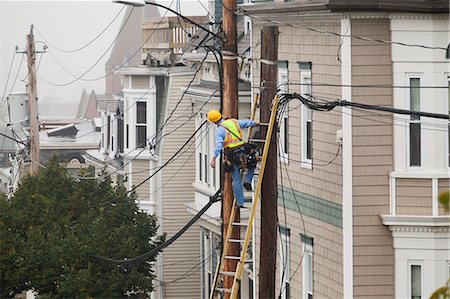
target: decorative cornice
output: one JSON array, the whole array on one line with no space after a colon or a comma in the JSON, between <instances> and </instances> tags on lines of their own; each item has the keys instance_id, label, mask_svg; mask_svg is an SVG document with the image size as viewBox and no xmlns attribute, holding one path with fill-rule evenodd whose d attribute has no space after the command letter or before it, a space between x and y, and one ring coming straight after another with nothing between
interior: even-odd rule
<instances>
[{"instance_id":1,"label":"decorative cornice","mask_svg":"<svg viewBox=\"0 0 450 299\"><path fill-rule=\"evenodd\" d=\"M401 232L422 233L445 233L450 232L450 226L434 227L411 226L391 226L390 225L389 230L393 232Z\"/></svg>"},{"instance_id":2,"label":"decorative cornice","mask_svg":"<svg viewBox=\"0 0 450 299\"><path fill-rule=\"evenodd\" d=\"M389 229L393 232L400 232L423 233L445 233L450 232L450 216L424 216L402 215L379 215L384 225L389 226Z\"/></svg>"}]
</instances>

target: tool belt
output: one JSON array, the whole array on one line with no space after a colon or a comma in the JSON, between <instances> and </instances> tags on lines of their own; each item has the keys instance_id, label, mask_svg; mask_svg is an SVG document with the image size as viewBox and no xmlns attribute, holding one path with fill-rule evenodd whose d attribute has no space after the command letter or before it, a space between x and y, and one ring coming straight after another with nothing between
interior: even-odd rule
<instances>
[{"instance_id":1,"label":"tool belt","mask_svg":"<svg viewBox=\"0 0 450 299\"><path fill-rule=\"evenodd\" d=\"M248 143L234 148L225 148L224 152L226 157L224 164L224 172L231 172L233 168L233 164L238 166L238 168L242 170L245 168L255 168L260 158L258 147L255 144Z\"/></svg>"}]
</instances>

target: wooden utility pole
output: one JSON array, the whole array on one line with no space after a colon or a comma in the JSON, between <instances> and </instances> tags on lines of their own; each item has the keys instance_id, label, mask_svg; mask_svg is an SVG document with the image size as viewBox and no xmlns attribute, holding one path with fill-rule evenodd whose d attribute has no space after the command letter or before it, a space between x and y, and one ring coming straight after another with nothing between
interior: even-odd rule
<instances>
[{"instance_id":1,"label":"wooden utility pole","mask_svg":"<svg viewBox=\"0 0 450 299\"><path fill-rule=\"evenodd\" d=\"M223 57L223 76L222 113L224 117L238 118L238 82L237 45L236 41L237 37L236 18L235 12L236 10L236 0L222 0L222 21L225 39L222 51ZM230 173L225 173L224 180L222 198L223 231L222 244L225 244L228 226L229 221L233 221L230 217L234 198L232 188L231 177ZM230 243L228 249L228 255L240 256L240 243ZM235 271L237 264L237 260L226 259L224 262L224 271ZM224 281L224 288L232 288L233 280L233 276L225 276ZM233 230L232 239L239 239L239 230ZM235 221L239 223L240 217L239 210L237 211ZM229 298L229 294L225 292L225 298Z\"/></svg>"},{"instance_id":2,"label":"wooden utility pole","mask_svg":"<svg viewBox=\"0 0 450 299\"><path fill-rule=\"evenodd\" d=\"M277 163L278 159L277 154L277 135L275 130L272 134L261 191L261 232L259 276L259 294L260 298L275 298L275 288L277 240ZM277 76L278 42L278 27L274 26L264 26L262 30L261 45L261 98L260 119L262 123L268 123L270 116L270 109L272 101L277 92ZM262 136L265 136L267 128L262 127Z\"/></svg>"},{"instance_id":3,"label":"wooden utility pole","mask_svg":"<svg viewBox=\"0 0 450 299\"><path fill-rule=\"evenodd\" d=\"M29 124L30 128L29 133L30 148L31 166L31 174L36 173L39 168L40 156L39 132L38 109L37 87L36 80L36 68L35 64L36 60L36 54L34 37L33 32L33 25L31 25L30 33L27 36L27 47L28 71L28 84L29 106Z\"/></svg>"}]
</instances>

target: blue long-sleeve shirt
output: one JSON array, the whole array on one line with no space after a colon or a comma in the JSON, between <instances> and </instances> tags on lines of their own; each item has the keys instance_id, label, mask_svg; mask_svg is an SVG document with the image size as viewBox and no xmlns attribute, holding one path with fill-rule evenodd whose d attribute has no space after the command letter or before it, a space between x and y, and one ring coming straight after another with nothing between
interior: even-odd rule
<instances>
[{"instance_id":1,"label":"blue long-sleeve shirt","mask_svg":"<svg viewBox=\"0 0 450 299\"><path fill-rule=\"evenodd\" d=\"M220 153L223 147L224 140L226 136L226 129L220 125L223 121L222 119L217 126L215 134L215 147L213 153L214 158L218 158L217 157ZM250 120L238 120L238 123L241 129L252 127L256 125L254 121Z\"/></svg>"}]
</instances>

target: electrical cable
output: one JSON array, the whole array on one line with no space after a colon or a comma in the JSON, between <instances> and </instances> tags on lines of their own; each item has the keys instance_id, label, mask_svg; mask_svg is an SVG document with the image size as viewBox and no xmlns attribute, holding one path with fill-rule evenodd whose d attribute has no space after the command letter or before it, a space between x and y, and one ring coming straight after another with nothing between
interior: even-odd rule
<instances>
[{"instance_id":1,"label":"electrical cable","mask_svg":"<svg viewBox=\"0 0 450 299\"><path fill-rule=\"evenodd\" d=\"M92 79L82 79L82 77L92 70L101 60L108 52L115 43L116 40L118 39L124 28L127 24L134 10L134 7L133 7L127 17L124 23L120 28L118 33L109 46L104 52L91 67L90 67L79 76L78 76L72 80L65 83L53 83L47 80L41 76L37 73L36 73L39 78L46 83L50 85L60 87L67 86L79 80L88 81L94 81L98 80L98 78Z\"/></svg>"},{"instance_id":2,"label":"electrical cable","mask_svg":"<svg viewBox=\"0 0 450 299\"><path fill-rule=\"evenodd\" d=\"M445 51L448 49L445 47L439 47L429 46L418 44L412 44L400 42L383 40L361 36L342 34L330 31L314 28L298 24L296 25L282 22L267 18L266 18L249 13L243 9L239 7L238 13L245 15L251 18L257 19L283 26L291 27L299 29L303 29L314 32L322 34L326 34L341 37L347 37L360 40L365 41L395 45L419 48L435 50L441 50Z\"/></svg>"},{"instance_id":3,"label":"electrical cable","mask_svg":"<svg viewBox=\"0 0 450 299\"><path fill-rule=\"evenodd\" d=\"M311 83L303 83L294 81L290 81L287 83L283 83L278 86L288 85L305 86L307 86L306 85L314 87L314 86L331 87L338 87L361 88L372 88L393 89L409 89L412 87L408 85L399 85L377 84L344 84L322 83L317 83L319 82ZM443 86L421 86L418 88L423 89L449 89L449 86L441 85Z\"/></svg>"},{"instance_id":4,"label":"electrical cable","mask_svg":"<svg viewBox=\"0 0 450 299\"><path fill-rule=\"evenodd\" d=\"M195 136L198 132L207 122L208 121L204 121L199 127L186 141L165 163L161 166L157 168L158 169L141 182L129 190L123 195L117 198L116 199L126 196L133 192L142 185L149 180L165 167L174 160L177 156L189 143ZM110 201L88 206L88 208L104 205L109 204L113 204L115 199L108 200Z\"/></svg>"},{"instance_id":5,"label":"electrical cable","mask_svg":"<svg viewBox=\"0 0 450 299\"><path fill-rule=\"evenodd\" d=\"M72 53L80 51L84 49L90 45L98 39L115 21L127 5L123 5L122 7L116 15L106 27L93 39L87 43L85 45L75 49L71 50L67 50L56 47L56 46L49 42L47 38L40 32L36 26L34 26L34 28L41 36L45 42L56 50L65 53Z\"/></svg>"},{"instance_id":6,"label":"electrical cable","mask_svg":"<svg viewBox=\"0 0 450 299\"><path fill-rule=\"evenodd\" d=\"M188 123L188 120L192 119L194 117L202 110L204 106L208 104L212 97L216 94L217 90L215 90L203 104L196 113L191 116L184 122L176 128L170 132L167 133L160 136L159 140L154 142L153 146L156 146L162 139L164 137L173 133ZM118 172L123 169L129 164L137 158L146 148L147 147L143 147L140 152L139 152L129 161L116 170L108 174L108 176ZM163 127L151 137L148 138L147 141L153 138L161 131ZM130 152L122 156L122 158L127 156L131 151ZM167 125L171 124L171 122L169 122L165 125ZM189 89L189 85L186 90ZM112 162L110 162L106 164L110 164ZM174 121L178 119L178 118L174 120ZM138 149L137 147L134 149ZM184 116L179 116L182 117Z\"/></svg>"},{"instance_id":7,"label":"electrical cable","mask_svg":"<svg viewBox=\"0 0 450 299\"><path fill-rule=\"evenodd\" d=\"M321 103L311 101L311 95L308 99L297 93L291 94L282 94L280 102L289 101L293 99L297 99L301 101L304 105L310 109L321 111L330 111L339 106L344 107L348 106L353 107L370 110L374 110L387 112L405 115L411 115L427 117L441 119L450 119L449 114L443 114L408 110L395 108L383 106L371 105L353 102L345 100L338 100L321 104Z\"/></svg>"},{"instance_id":8,"label":"electrical cable","mask_svg":"<svg viewBox=\"0 0 450 299\"><path fill-rule=\"evenodd\" d=\"M6 138L16 142L17 143L19 143L25 145L27 144L22 141L17 139L15 139L5 134L1 133L0 134L0 135Z\"/></svg>"},{"instance_id":9,"label":"electrical cable","mask_svg":"<svg viewBox=\"0 0 450 299\"><path fill-rule=\"evenodd\" d=\"M285 282L284 281L287 263L291 263L287 259L287 252L284 252L283 240L281 230L281 226L280 228L278 215L277 213L277 221L279 229L278 230L280 236L280 240L281 254L280 261L282 261L282 270L283 268L281 279L281 283ZM281 185L281 192L283 203L284 225L285 228L288 229L288 223L287 218L286 205L284 191L284 187L283 183ZM280 152L284 152L283 144L282 144L279 132L277 132L278 138L277 137L279 148L280 148ZM281 159L278 159L279 163L280 170L280 175L281 183L282 181L283 182L283 178L282 165ZM280 292L278 298L280 298L289 282L287 280L284 285L282 289L280 286ZM287 245L287 249L291 248ZM290 240L290 235L289 237L289 242ZM287 239L286 242L288 241Z\"/></svg>"},{"instance_id":10,"label":"electrical cable","mask_svg":"<svg viewBox=\"0 0 450 299\"><path fill-rule=\"evenodd\" d=\"M297 199L295 192L292 192L294 199L294 201L297 206L298 212L300 215L301 220L303 228L303 231L306 237L307 234L306 227L303 214L301 211L301 208ZM301 258L298 265L292 274L289 279L289 281L293 278L302 264L306 252L304 251L303 251ZM288 179L290 189L294 191L295 190L293 187L292 182L290 178L289 172L286 164L284 164L285 171ZM281 184L283 185L283 181Z\"/></svg>"},{"instance_id":11,"label":"electrical cable","mask_svg":"<svg viewBox=\"0 0 450 299\"><path fill-rule=\"evenodd\" d=\"M113 263L120 265L129 265L132 263L144 260L144 261L156 255L165 248L172 244L176 240L188 229L210 208L212 204L220 200L221 189L220 189L212 196L211 196L209 201L189 222L179 231L168 240L152 249L147 252L135 257L129 259L119 260L109 258L96 255L95 257L98 259Z\"/></svg>"},{"instance_id":12,"label":"electrical cable","mask_svg":"<svg viewBox=\"0 0 450 299\"><path fill-rule=\"evenodd\" d=\"M5 85L1 100L2 102L6 101L5 96L7 89L7 88L9 81L12 69L16 54L16 51L14 50L9 69Z\"/></svg>"}]
</instances>

